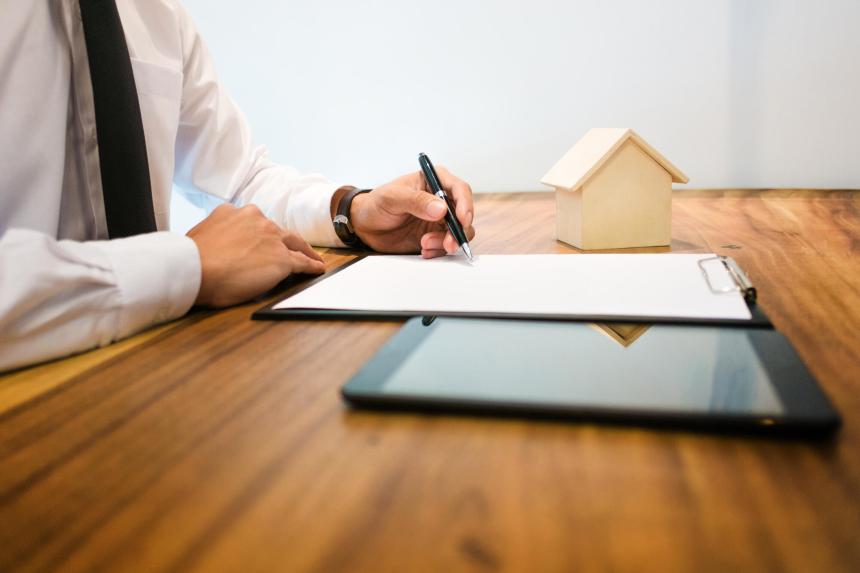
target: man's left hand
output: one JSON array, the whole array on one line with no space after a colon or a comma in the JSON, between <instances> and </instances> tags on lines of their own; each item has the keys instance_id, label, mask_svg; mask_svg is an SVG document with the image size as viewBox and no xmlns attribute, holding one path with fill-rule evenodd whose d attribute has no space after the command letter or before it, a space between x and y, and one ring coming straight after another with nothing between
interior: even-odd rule
<instances>
[{"instance_id":1,"label":"man's left hand","mask_svg":"<svg viewBox=\"0 0 860 573\"><path fill-rule=\"evenodd\" d=\"M427 182L421 172L415 172L399 178L373 190L355 197L350 210L350 220L357 236L368 246L377 251L391 253L407 253L420 252L424 258L436 257L455 252L460 247L447 229L444 219L447 209L445 202L429 192ZM475 235L473 226L474 212L472 190L468 184L454 176L444 168L436 167L443 188L456 205L455 213L470 241Z\"/></svg>"}]
</instances>

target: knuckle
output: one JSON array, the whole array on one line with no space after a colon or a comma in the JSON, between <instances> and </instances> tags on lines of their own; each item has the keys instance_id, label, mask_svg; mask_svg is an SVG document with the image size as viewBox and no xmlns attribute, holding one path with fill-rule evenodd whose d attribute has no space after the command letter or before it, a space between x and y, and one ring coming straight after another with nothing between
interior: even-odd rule
<instances>
[{"instance_id":1,"label":"knuckle","mask_svg":"<svg viewBox=\"0 0 860 573\"><path fill-rule=\"evenodd\" d=\"M280 233L276 232L271 232L271 229L264 229L264 233L260 233L265 236L266 241L270 244L272 248L277 250L279 254L288 253L289 249L287 245L285 245L280 235Z\"/></svg>"},{"instance_id":2,"label":"knuckle","mask_svg":"<svg viewBox=\"0 0 860 573\"><path fill-rule=\"evenodd\" d=\"M255 217L262 217L263 215L262 211L257 205L253 204L249 204L240 208L241 212L247 215Z\"/></svg>"},{"instance_id":3,"label":"knuckle","mask_svg":"<svg viewBox=\"0 0 860 573\"><path fill-rule=\"evenodd\" d=\"M260 217L254 216L248 218L246 222L251 229L260 236L261 239L274 242L280 242L280 231L276 224L268 218L261 216Z\"/></svg>"},{"instance_id":4,"label":"knuckle","mask_svg":"<svg viewBox=\"0 0 860 573\"><path fill-rule=\"evenodd\" d=\"M235 211L236 207L231 204L227 203L222 203L215 208L212 212L213 215L218 215L227 214Z\"/></svg>"}]
</instances>

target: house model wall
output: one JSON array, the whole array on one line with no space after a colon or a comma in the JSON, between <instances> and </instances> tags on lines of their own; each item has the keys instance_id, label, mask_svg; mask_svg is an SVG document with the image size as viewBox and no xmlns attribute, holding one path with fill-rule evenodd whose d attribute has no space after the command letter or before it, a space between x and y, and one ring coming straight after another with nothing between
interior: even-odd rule
<instances>
[{"instance_id":1,"label":"house model wall","mask_svg":"<svg viewBox=\"0 0 860 573\"><path fill-rule=\"evenodd\" d=\"M557 238L578 248L586 250L662 246L669 245L671 241L671 195L673 182L686 183L688 178L632 130L623 128L598 128L590 130L540 181L555 188L557 204Z\"/></svg>"}]
</instances>

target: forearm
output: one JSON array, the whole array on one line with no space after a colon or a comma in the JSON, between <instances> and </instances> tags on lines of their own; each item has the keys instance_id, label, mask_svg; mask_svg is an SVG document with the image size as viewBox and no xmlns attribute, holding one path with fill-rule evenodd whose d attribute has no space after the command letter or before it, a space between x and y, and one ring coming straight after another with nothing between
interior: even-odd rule
<instances>
[{"instance_id":1,"label":"forearm","mask_svg":"<svg viewBox=\"0 0 860 573\"><path fill-rule=\"evenodd\" d=\"M37 232L11 229L0 240L0 371L11 369L105 345L155 324L181 316L191 307L199 289L200 265L196 248L190 239L168 233L157 233L119 240L99 242L58 241Z\"/></svg>"},{"instance_id":2,"label":"forearm","mask_svg":"<svg viewBox=\"0 0 860 573\"><path fill-rule=\"evenodd\" d=\"M346 187L340 184L332 182L319 174L300 174L293 168L272 164L264 159L255 169L254 175L235 195L232 202L237 205L255 204L271 219L287 230L297 233L312 245L326 247L343 247L335 232L332 221L336 204Z\"/></svg>"},{"instance_id":3,"label":"forearm","mask_svg":"<svg viewBox=\"0 0 860 573\"><path fill-rule=\"evenodd\" d=\"M177 187L187 195L203 194L239 206L255 204L272 220L288 230L299 234L311 243L320 246L342 246L331 224L331 205L333 196L341 185L316 174L304 174L293 168L271 162L264 147L254 145L250 129L241 111L218 79L209 53L187 12L179 8L183 58L183 89L179 128L176 138L174 179ZM210 208L214 202L204 201Z\"/></svg>"}]
</instances>

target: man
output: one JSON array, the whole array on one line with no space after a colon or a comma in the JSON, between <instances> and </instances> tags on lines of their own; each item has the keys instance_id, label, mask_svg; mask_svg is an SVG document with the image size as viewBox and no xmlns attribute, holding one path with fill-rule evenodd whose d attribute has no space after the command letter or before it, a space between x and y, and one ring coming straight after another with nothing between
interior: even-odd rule
<instances>
[{"instance_id":1,"label":"man","mask_svg":"<svg viewBox=\"0 0 860 573\"><path fill-rule=\"evenodd\" d=\"M266 291L293 273L323 273L323 263L307 242L324 247L358 243L383 252L419 252L431 258L458 248L443 226L445 203L428 193L420 173L406 175L368 193L269 162L264 149L252 147L244 117L216 79L209 53L179 0L0 0L3 17L0 21L0 371L101 346L185 313L193 304L220 307L240 303ZM187 193L226 201L185 236L168 232L170 195L173 185ZM441 168L442 182L456 202L457 215L472 238L473 203L469 186ZM335 214L345 214L351 224L332 224Z\"/></svg>"}]
</instances>

